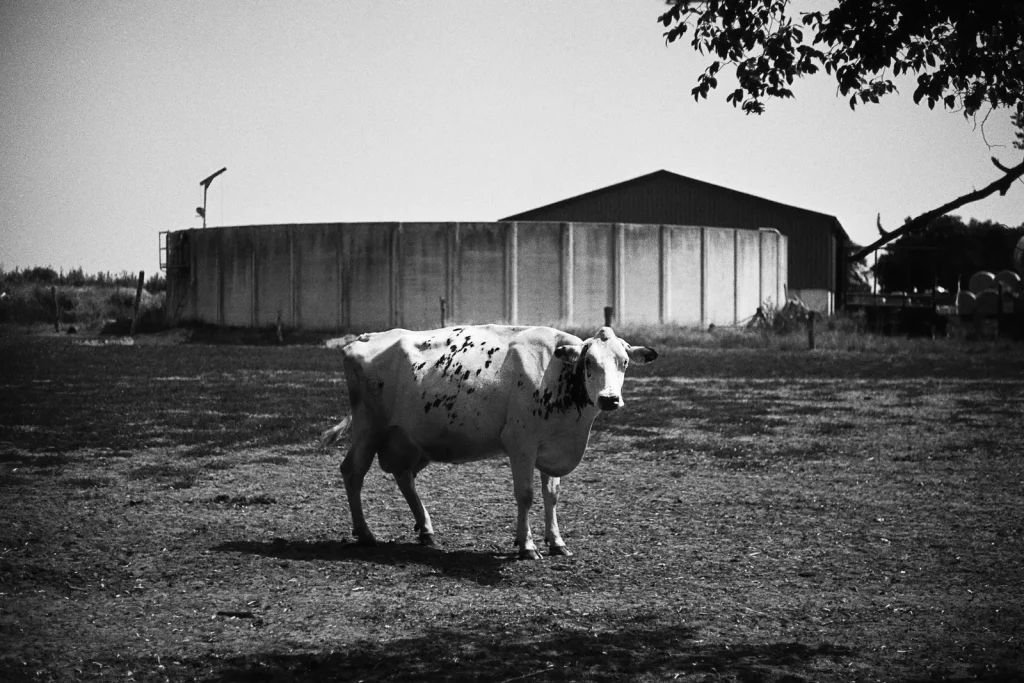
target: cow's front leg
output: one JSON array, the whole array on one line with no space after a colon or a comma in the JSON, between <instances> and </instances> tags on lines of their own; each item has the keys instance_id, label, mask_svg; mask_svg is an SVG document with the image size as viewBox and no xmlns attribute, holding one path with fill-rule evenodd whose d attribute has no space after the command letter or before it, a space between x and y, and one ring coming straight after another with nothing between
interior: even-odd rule
<instances>
[{"instance_id":1,"label":"cow's front leg","mask_svg":"<svg viewBox=\"0 0 1024 683\"><path fill-rule=\"evenodd\" d=\"M512 473L514 494L517 505L517 524L515 541L519 548L519 558L533 560L541 559L531 534L529 519L530 509L533 502L533 484L535 457L531 457L520 452L509 455Z\"/></svg>"},{"instance_id":2,"label":"cow's front leg","mask_svg":"<svg viewBox=\"0 0 1024 683\"><path fill-rule=\"evenodd\" d=\"M545 514L545 540L548 546L549 554L554 555L571 556L572 552L568 549L560 535L557 519L556 509L561 478L547 475L542 472L541 477L542 490Z\"/></svg>"}]
</instances>

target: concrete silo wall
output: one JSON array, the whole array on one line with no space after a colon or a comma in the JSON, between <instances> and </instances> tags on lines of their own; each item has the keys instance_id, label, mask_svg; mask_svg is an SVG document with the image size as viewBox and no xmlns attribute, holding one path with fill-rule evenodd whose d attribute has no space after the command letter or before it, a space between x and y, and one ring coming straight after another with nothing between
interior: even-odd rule
<instances>
[{"instance_id":1,"label":"concrete silo wall","mask_svg":"<svg viewBox=\"0 0 1024 683\"><path fill-rule=\"evenodd\" d=\"M500 222L496 223L373 223L253 226L178 231L168 234L168 313L176 322L241 327L283 326L311 330L378 330L393 327L428 329L441 324L442 299L447 323L503 323L596 326L603 322L605 307L614 307L616 323L662 323L696 326L738 324L749 318L764 301L783 302L787 276L786 239L776 231L634 224Z\"/></svg>"}]
</instances>

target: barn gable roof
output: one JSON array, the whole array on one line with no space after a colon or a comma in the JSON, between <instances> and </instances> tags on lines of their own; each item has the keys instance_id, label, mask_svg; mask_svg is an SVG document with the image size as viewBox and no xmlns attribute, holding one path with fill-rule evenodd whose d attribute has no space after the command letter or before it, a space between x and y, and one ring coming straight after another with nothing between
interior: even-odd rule
<instances>
[{"instance_id":1,"label":"barn gable roof","mask_svg":"<svg viewBox=\"0 0 1024 683\"><path fill-rule=\"evenodd\" d=\"M550 220L552 216L585 206L613 195L619 195L654 185L676 186L681 195L698 190L747 204L752 204L814 219L831 227L842 242L849 243L849 237L835 216L790 205L685 176L662 169L657 171L538 207L500 219L506 221ZM637 222L636 217L622 216L603 221L601 216L580 215L577 220L609 222ZM731 225L723 227L738 227Z\"/></svg>"}]
</instances>

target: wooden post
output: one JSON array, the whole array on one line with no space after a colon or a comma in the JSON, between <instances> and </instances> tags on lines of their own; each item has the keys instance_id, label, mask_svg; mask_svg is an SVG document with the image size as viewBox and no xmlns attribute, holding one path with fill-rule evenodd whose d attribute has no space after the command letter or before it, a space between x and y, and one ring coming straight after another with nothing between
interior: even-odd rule
<instances>
[{"instance_id":1,"label":"wooden post","mask_svg":"<svg viewBox=\"0 0 1024 683\"><path fill-rule=\"evenodd\" d=\"M604 309L605 327L611 327L613 318L614 311L614 307L610 306L605 306Z\"/></svg>"},{"instance_id":2,"label":"wooden post","mask_svg":"<svg viewBox=\"0 0 1024 683\"><path fill-rule=\"evenodd\" d=\"M60 308L55 285L51 285L51 292L54 309L53 323L55 332L60 332L60 327L59 323L60 317Z\"/></svg>"},{"instance_id":3,"label":"wooden post","mask_svg":"<svg viewBox=\"0 0 1024 683\"><path fill-rule=\"evenodd\" d=\"M807 326L808 332L808 341L810 351L815 349L815 311L809 311Z\"/></svg>"},{"instance_id":4,"label":"wooden post","mask_svg":"<svg viewBox=\"0 0 1024 683\"><path fill-rule=\"evenodd\" d=\"M443 328L446 326L446 299L443 297L439 297L440 307L440 317L441 323L440 327Z\"/></svg>"},{"instance_id":5,"label":"wooden post","mask_svg":"<svg viewBox=\"0 0 1024 683\"><path fill-rule=\"evenodd\" d=\"M134 337L137 331L141 298L144 281L144 270L140 270L139 275L133 309L133 317L130 332L130 336Z\"/></svg>"}]
</instances>

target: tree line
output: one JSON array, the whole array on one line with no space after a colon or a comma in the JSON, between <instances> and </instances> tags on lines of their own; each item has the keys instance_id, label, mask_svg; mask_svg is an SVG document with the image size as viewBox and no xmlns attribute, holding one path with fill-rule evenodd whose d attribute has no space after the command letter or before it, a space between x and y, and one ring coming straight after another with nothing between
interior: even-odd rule
<instances>
[{"instance_id":1,"label":"tree line","mask_svg":"<svg viewBox=\"0 0 1024 683\"><path fill-rule=\"evenodd\" d=\"M16 268L12 271L5 271L0 267L0 282L9 285L30 284L81 287L95 286L102 287L136 287L138 280L138 274L122 270L119 274L101 271L94 274L86 273L81 266L65 271L63 269L55 270L51 267L37 267L22 269ZM149 275L144 284L144 289L153 294L166 290L166 279L160 271Z\"/></svg>"},{"instance_id":2,"label":"tree line","mask_svg":"<svg viewBox=\"0 0 1024 683\"><path fill-rule=\"evenodd\" d=\"M933 220L921 230L905 234L877 253L877 260L869 256L867 264L853 264L849 281L850 291L869 290L867 274L876 277L879 291L927 291L939 286L950 292L967 288L970 277L980 271L998 272L1002 270L1014 270L1013 256L1016 243L1024 236L1024 223L1017 227L1011 227L992 221L965 220L955 215L946 215Z\"/></svg>"}]
</instances>

